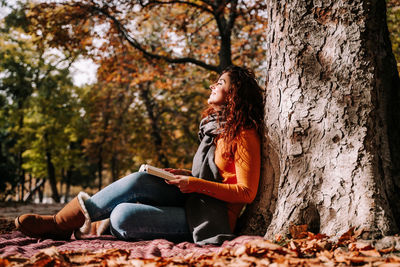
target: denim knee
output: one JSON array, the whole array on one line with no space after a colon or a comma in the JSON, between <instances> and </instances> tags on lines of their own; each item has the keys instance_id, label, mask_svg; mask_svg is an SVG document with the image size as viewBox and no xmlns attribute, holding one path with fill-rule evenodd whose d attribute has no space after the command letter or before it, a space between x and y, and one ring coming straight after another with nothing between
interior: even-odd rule
<instances>
[{"instance_id":1,"label":"denim knee","mask_svg":"<svg viewBox=\"0 0 400 267\"><path fill-rule=\"evenodd\" d=\"M164 238L173 241L191 240L191 236L189 230L186 220L185 212L183 207L158 207L144 204L134 203L121 203L115 207L110 216L110 225L111 233L118 238L127 240L132 239L136 240L141 239L150 240L148 239Z\"/></svg>"},{"instance_id":2,"label":"denim knee","mask_svg":"<svg viewBox=\"0 0 400 267\"><path fill-rule=\"evenodd\" d=\"M140 192L146 192L145 195L157 195L158 192L163 192L166 190L176 190L177 188L173 186L169 185L162 179L149 174L145 172L135 172L121 179L122 180L126 179L129 181L123 181L124 185L130 191L139 195L141 195Z\"/></svg>"},{"instance_id":3,"label":"denim knee","mask_svg":"<svg viewBox=\"0 0 400 267\"><path fill-rule=\"evenodd\" d=\"M112 211L110 215L110 225L111 233L115 236L122 239L127 239L129 238L127 234L126 227L127 220L126 215L127 215L126 211L129 204L127 203L121 203L116 206Z\"/></svg>"},{"instance_id":4,"label":"denim knee","mask_svg":"<svg viewBox=\"0 0 400 267\"><path fill-rule=\"evenodd\" d=\"M144 172L135 172L119 180L128 179L130 180L126 185L130 187L130 189L140 188L141 187L147 183L148 183L148 174Z\"/></svg>"}]
</instances>

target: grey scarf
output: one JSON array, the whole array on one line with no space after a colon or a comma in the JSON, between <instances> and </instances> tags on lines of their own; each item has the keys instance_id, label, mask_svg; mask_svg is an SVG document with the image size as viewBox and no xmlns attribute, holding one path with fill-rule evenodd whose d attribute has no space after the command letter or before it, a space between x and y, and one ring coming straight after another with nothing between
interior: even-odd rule
<instances>
[{"instance_id":1,"label":"grey scarf","mask_svg":"<svg viewBox=\"0 0 400 267\"><path fill-rule=\"evenodd\" d=\"M212 114L212 115L205 117L200 123L199 131L198 136L199 136L200 144L195 155L193 159L192 170L192 175L196 177L208 180L220 182L222 181L217 167L214 162L215 146L214 142L215 138L218 134L219 124L217 120L218 119L216 114ZM221 125L224 123L222 121Z\"/></svg>"},{"instance_id":2,"label":"grey scarf","mask_svg":"<svg viewBox=\"0 0 400 267\"><path fill-rule=\"evenodd\" d=\"M194 242L198 244L221 244L223 241L235 238L230 229L227 208L225 202L202 194L191 194L187 200L185 206L188 223L193 236ZM214 141L223 122L218 123L218 114L213 114L203 119L200 124L199 136L200 144L193 160L192 171L192 175L199 178L216 182L222 182L219 172L214 160L215 146Z\"/></svg>"}]
</instances>

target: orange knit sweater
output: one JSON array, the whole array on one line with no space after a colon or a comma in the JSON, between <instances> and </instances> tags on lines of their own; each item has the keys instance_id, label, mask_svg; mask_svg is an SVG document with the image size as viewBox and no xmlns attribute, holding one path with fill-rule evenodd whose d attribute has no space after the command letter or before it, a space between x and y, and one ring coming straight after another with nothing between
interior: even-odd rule
<instances>
[{"instance_id":1,"label":"orange knit sweater","mask_svg":"<svg viewBox=\"0 0 400 267\"><path fill-rule=\"evenodd\" d=\"M217 140L215 155L215 162L223 179L223 183L213 182L198 178L192 177L189 178L189 188L195 192L205 194L223 201L227 202L229 222L232 230L234 229L237 219L243 207L246 203L251 203L255 198L259 182L261 158L260 151L260 138L255 129L248 129L242 131L236 141L234 159L227 159L223 157L224 148L226 145L223 139Z\"/></svg>"}]
</instances>

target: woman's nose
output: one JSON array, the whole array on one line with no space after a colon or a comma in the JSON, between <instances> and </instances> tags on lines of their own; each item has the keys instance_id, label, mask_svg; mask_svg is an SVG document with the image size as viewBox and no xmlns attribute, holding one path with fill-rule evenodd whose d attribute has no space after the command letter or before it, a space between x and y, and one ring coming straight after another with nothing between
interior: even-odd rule
<instances>
[{"instance_id":1,"label":"woman's nose","mask_svg":"<svg viewBox=\"0 0 400 267\"><path fill-rule=\"evenodd\" d=\"M213 90L215 86L215 84L212 84L208 87L212 90Z\"/></svg>"}]
</instances>

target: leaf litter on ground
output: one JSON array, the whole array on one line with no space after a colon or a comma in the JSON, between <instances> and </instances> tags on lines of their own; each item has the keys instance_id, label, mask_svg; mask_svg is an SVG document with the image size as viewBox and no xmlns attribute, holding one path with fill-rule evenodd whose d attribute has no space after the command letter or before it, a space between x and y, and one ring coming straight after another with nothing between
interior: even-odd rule
<instances>
[{"instance_id":1,"label":"leaf litter on ground","mask_svg":"<svg viewBox=\"0 0 400 267\"><path fill-rule=\"evenodd\" d=\"M111 249L99 251L59 251L54 247L45 249L30 258L23 258L16 256L11 256L4 258L0 258L0 267L5 266L76 266L80 265L89 266L319 266L323 265L328 266L381 266L385 267L400 266L400 251L393 247L377 249L370 242L360 239L363 231L350 229L334 241L327 235L307 232L307 225L290 227L291 238L285 238L280 235L276 235L274 241L264 240L254 240L247 243L225 248L217 253L212 253L196 256L189 254L183 257L157 258L144 259L140 258L130 258L130 251L122 249Z\"/></svg>"}]
</instances>

